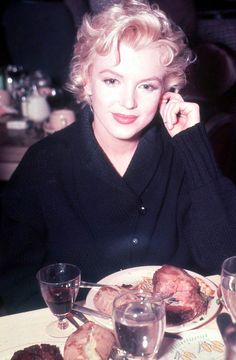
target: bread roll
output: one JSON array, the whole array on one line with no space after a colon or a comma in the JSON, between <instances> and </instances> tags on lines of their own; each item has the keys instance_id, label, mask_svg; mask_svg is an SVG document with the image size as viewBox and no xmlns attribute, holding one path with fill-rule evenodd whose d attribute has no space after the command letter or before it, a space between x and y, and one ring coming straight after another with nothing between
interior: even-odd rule
<instances>
[{"instance_id":1,"label":"bread roll","mask_svg":"<svg viewBox=\"0 0 236 360\"><path fill-rule=\"evenodd\" d=\"M111 352L112 348L115 344L115 339L114 335L112 331L103 327L92 322L87 322L69 336L65 344L64 351L64 360L107 360Z\"/></svg>"}]
</instances>

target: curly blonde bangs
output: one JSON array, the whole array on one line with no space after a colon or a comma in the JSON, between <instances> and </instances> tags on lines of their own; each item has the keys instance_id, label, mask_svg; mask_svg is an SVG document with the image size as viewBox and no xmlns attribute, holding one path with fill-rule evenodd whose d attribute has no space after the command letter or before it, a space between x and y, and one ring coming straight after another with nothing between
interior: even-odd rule
<instances>
[{"instance_id":1,"label":"curly blonde bangs","mask_svg":"<svg viewBox=\"0 0 236 360\"><path fill-rule=\"evenodd\" d=\"M84 18L82 25L77 34L77 40L74 47L74 54L71 62L70 81L66 87L75 95L77 102L86 102L90 104L90 99L85 88L89 70L92 65L95 54L106 55L114 48L117 53L117 62L119 62L119 52L120 44L124 43L137 50L147 46L155 46L161 49L161 59L162 63L166 68L166 75L164 81L165 90L173 88L181 89L186 83L185 73L185 69L192 61L192 52L187 46L186 38L182 30L178 27L161 11L157 5L151 6L147 3L135 0L125 0L110 7L101 13L93 17L87 14Z\"/></svg>"}]
</instances>

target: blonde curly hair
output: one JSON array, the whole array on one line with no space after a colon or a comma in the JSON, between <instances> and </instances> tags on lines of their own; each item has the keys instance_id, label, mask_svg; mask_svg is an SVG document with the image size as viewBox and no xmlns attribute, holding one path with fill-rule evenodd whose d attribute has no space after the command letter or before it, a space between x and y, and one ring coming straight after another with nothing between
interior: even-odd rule
<instances>
[{"instance_id":1,"label":"blonde curly hair","mask_svg":"<svg viewBox=\"0 0 236 360\"><path fill-rule=\"evenodd\" d=\"M186 36L180 28L175 25L157 5L149 5L146 1L130 0L121 0L119 4L114 4L95 16L85 15L81 26L77 34L77 40L74 47L74 52L70 68L70 79L66 87L75 95L77 102L83 102L91 104L90 99L85 87L90 67L92 66L93 60L96 55L106 55L115 48L117 51L117 62L119 62L119 49L121 42L126 44L135 49L140 49L150 45L154 45L161 48L161 60L166 69L164 81L164 90L166 91L172 88L181 89L186 83L185 71L187 66L192 62L193 56L192 51L188 48Z\"/></svg>"}]
</instances>

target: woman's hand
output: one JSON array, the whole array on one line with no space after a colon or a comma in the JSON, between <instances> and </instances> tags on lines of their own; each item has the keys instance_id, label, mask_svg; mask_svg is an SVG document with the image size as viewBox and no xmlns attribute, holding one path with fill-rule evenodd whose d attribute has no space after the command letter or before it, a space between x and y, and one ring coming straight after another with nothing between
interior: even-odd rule
<instances>
[{"instance_id":1,"label":"woman's hand","mask_svg":"<svg viewBox=\"0 0 236 360\"><path fill-rule=\"evenodd\" d=\"M163 119L165 125L171 137L175 136L175 135L184 130L200 122L199 106L195 103L185 102L179 94L171 92L167 92L163 94L163 95L160 101L160 113Z\"/></svg>"}]
</instances>

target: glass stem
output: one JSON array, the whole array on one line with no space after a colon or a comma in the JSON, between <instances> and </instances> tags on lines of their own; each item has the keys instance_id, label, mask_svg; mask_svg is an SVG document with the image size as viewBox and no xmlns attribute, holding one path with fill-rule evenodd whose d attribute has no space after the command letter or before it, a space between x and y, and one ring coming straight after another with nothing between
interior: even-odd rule
<instances>
[{"instance_id":1,"label":"glass stem","mask_svg":"<svg viewBox=\"0 0 236 360\"><path fill-rule=\"evenodd\" d=\"M58 321L58 326L61 330L65 330L69 325L69 324L66 318L62 317L64 318L59 318Z\"/></svg>"}]
</instances>

